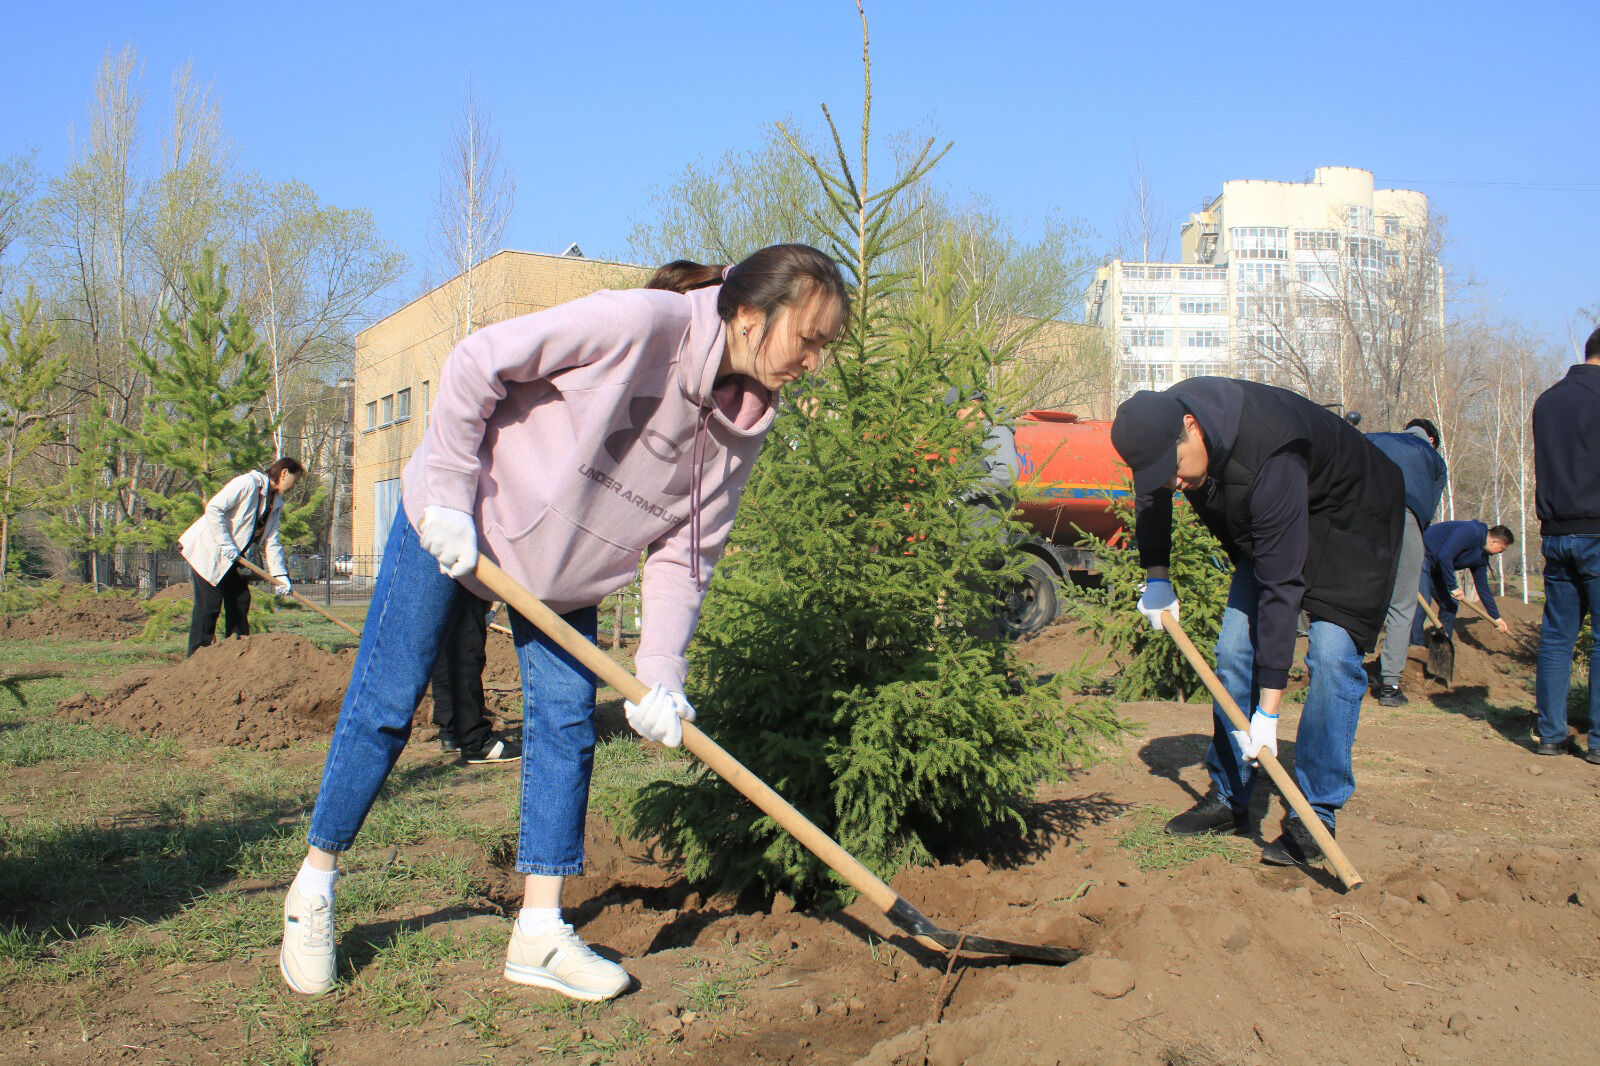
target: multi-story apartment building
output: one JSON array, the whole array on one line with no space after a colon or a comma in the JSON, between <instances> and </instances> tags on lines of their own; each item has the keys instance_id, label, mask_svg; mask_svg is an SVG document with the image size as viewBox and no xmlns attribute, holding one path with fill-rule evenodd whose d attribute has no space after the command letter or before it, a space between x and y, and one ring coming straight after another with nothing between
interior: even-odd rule
<instances>
[{"instance_id":1,"label":"multi-story apartment building","mask_svg":"<svg viewBox=\"0 0 1600 1066\"><path fill-rule=\"evenodd\" d=\"M1372 173L1358 168L1324 167L1305 183L1236 179L1182 227L1180 263L1111 262L1098 271L1088 299L1087 320L1105 330L1118 362L1118 396L1143 388L1160 388L1196 374L1227 373L1274 382L1342 401L1351 379L1383 361L1390 346L1415 343L1442 318L1442 290L1425 195L1411 190L1375 189Z\"/></svg>"}]
</instances>

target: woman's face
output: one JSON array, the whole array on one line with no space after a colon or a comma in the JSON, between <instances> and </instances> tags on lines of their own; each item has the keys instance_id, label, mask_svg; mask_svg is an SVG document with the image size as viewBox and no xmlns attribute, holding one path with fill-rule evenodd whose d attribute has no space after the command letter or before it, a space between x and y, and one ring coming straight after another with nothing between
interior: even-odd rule
<instances>
[{"instance_id":1,"label":"woman's face","mask_svg":"<svg viewBox=\"0 0 1600 1066\"><path fill-rule=\"evenodd\" d=\"M732 336L738 339L729 345L733 371L753 378L770 390L775 390L817 369L825 351L837 338L843 326L843 308L836 299L818 291L798 303L781 308L768 323L760 311L747 307L740 308L734 317Z\"/></svg>"},{"instance_id":2,"label":"woman's face","mask_svg":"<svg viewBox=\"0 0 1600 1066\"><path fill-rule=\"evenodd\" d=\"M277 479L273 484L274 489L281 495L286 495L295 483L297 475L287 470L280 470Z\"/></svg>"}]
</instances>

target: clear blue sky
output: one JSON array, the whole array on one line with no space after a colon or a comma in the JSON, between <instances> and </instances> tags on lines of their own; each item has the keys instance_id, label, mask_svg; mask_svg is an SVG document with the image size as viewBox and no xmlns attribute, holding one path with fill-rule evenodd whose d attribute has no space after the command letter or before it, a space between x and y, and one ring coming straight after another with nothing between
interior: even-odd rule
<instances>
[{"instance_id":1,"label":"clear blue sky","mask_svg":"<svg viewBox=\"0 0 1600 1066\"><path fill-rule=\"evenodd\" d=\"M1109 235L1125 203L1136 149L1161 207L1176 223L1233 177L1304 180L1317 165L1364 166L1383 184L1421 188L1449 221L1451 267L1478 280L1477 297L1562 349L1576 309L1600 302L1600 80L1595 79L1600 7L1592 0L1527 3L1142 3L870 0L876 131L932 126L956 145L939 172L947 186L981 195L1024 230L1057 211ZM814 124L821 102L851 123L860 102L860 26L851 0L551 3L298 3L55 2L6 4L0 156L35 148L44 173L58 172L85 120L94 74L106 51L130 43L141 53L150 118L164 115L170 73L187 59L217 93L243 169L304 181L333 204L370 207L384 235L419 259L448 124L461 105L469 70L502 135L520 187L507 245L556 253L575 240L589 256L623 255L629 222L646 211L650 189L694 160L757 144L763 124L788 115Z\"/></svg>"}]
</instances>

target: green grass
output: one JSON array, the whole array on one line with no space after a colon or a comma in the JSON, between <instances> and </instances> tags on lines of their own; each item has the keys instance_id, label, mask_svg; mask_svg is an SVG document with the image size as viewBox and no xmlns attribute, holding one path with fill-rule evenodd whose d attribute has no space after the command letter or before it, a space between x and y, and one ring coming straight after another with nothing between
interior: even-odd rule
<instances>
[{"instance_id":1,"label":"green grass","mask_svg":"<svg viewBox=\"0 0 1600 1066\"><path fill-rule=\"evenodd\" d=\"M1147 807L1131 815L1132 825L1116 840L1119 846L1131 852L1139 869L1146 872L1173 870L1211 856L1219 856L1230 862L1248 862L1253 852L1249 843L1237 837L1224 834L1209 834L1194 836L1176 836L1165 833L1164 826L1177 812L1157 807Z\"/></svg>"}]
</instances>

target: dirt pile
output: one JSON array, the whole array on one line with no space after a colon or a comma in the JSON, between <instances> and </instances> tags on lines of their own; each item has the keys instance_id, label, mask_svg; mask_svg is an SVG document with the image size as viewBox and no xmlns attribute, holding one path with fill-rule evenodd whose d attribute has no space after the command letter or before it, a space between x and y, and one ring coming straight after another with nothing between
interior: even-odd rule
<instances>
[{"instance_id":1,"label":"dirt pile","mask_svg":"<svg viewBox=\"0 0 1600 1066\"><path fill-rule=\"evenodd\" d=\"M331 655L300 636L272 633L217 642L171 668L125 675L104 697L80 696L62 702L58 712L75 720L94 722L148 735L183 738L204 743L275 749L305 738L331 734L350 677L354 650Z\"/></svg>"},{"instance_id":2,"label":"dirt pile","mask_svg":"<svg viewBox=\"0 0 1600 1066\"><path fill-rule=\"evenodd\" d=\"M149 617L139 600L123 593L69 593L56 601L39 605L23 617L0 619L0 640L28 640L51 639L83 641L119 641L138 634Z\"/></svg>"}]
</instances>

